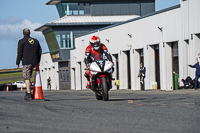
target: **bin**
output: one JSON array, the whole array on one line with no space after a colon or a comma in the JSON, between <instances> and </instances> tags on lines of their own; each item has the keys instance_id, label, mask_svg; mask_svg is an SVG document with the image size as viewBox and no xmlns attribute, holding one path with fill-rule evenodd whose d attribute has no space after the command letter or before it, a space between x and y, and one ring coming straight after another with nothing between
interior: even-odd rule
<instances>
[{"instance_id":1,"label":"bin","mask_svg":"<svg viewBox=\"0 0 200 133\"><path fill-rule=\"evenodd\" d=\"M115 84L117 87L118 90L119 88L119 80L115 80Z\"/></svg>"},{"instance_id":2,"label":"bin","mask_svg":"<svg viewBox=\"0 0 200 133\"><path fill-rule=\"evenodd\" d=\"M152 85L152 89L157 89L157 82L153 82Z\"/></svg>"},{"instance_id":3,"label":"bin","mask_svg":"<svg viewBox=\"0 0 200 133\"><path fill-rule=\"evenodd\" d=\"M174 73L174 89L177 90L178 90L178 82L179 74L178 73Z\"/></svg>"},{"instance_id":4,"label":"bin","mask_svg":"<svg viewBox=\"0 0 200 133\"><path fill-rule=\"evenodd\" d=\"M115 85L118 86L119 86L119 80L115 80Z\"/></svg>"}]
</instances>

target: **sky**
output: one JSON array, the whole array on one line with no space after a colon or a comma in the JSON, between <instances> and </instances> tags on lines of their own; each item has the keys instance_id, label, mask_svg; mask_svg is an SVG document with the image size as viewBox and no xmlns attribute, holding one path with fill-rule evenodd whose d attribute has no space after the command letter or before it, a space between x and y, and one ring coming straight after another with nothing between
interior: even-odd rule
<instances>
[{"instance_id":1,"label":"sky","mask_svg":"<svg viewBox=\"0 0 200 133\"><path fill-rule=\"evenodd\" d=\"M22 38L23 38L22 30L25 28L29 28L31 31L31 37L38 39L42 48L43 53L44 52L48 52L49 51L44 37L41 31L33 31L37 28L45 24L46 23L59 19L59 16L56 7L53 5L46 5L46 3L51 0L2 0L0 6L0 60L0 69L10 68L14 68L16 65L17 48L18 40ZM156 0L156 11L160 10L179 4L179 0ZM21 65L23 63L20 63L20 67Z\"/></svg>"}]
</instances>

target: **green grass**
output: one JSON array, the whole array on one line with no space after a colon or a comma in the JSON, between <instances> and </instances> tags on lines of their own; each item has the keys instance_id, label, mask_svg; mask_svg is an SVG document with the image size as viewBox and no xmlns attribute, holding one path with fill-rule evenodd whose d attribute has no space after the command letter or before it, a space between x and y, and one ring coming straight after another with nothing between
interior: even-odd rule
<instances>
[{"instance_id":1,"label":"green grass","mask_svg":"<svg viewBox=\"0 0 200 133\"><path fill-rule=\"evenodd\" d=\"M0 74L0 78L5 78L18 77L23 76L23 73L21 72L14 72L12 73L4 73Z\"/></svg>"},{"instance_id":2,"label":"green grass","mask_svg":"<svg viewBox=\"0 0 200 133\"><path fill-rule=\"evenodd\" d=\"M23 76L23 72L14 72L12 73L6 73L0 74L0 78L7 78L18 77L22 77ZM32 75L35 75L35 71L34 70Z\"/></svg>"},{"instance_id":3,"label":"green grass","mask_svg":"<svg viewBox=\"0 0 200 133\"><path fill-rule=\"evenodd\" d=\"M23 73L21 72L14 72L12 73L6 73L0 74L0 77L1 79L6 78L18 77L22 77L23 76ZM0 84L6 83L10 83L8 82L12 83L16 81L24 81L24 79L22 78L21 79L17 79L4 81L1 81ZM34 83L34 79L35 71L33 71L32 78L30 79L32 83L33 81Z\"/></svg>"}]
</instances>

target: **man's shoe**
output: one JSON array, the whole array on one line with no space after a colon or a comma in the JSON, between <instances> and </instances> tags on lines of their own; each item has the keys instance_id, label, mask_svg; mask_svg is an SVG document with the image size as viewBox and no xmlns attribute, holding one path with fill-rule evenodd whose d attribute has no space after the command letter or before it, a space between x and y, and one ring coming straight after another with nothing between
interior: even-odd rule
<instances>
[{"instance_id":1,"label":"man's shoe","mask_svg":"<svg viewBox=\"0 0 200 133\"><path fill-rule=\"evenodd\" d=\"M32 94L31 93L27 93L27 91L24 97L24 100L28 101L32 100Z\"/></svg>"}]
</instances>

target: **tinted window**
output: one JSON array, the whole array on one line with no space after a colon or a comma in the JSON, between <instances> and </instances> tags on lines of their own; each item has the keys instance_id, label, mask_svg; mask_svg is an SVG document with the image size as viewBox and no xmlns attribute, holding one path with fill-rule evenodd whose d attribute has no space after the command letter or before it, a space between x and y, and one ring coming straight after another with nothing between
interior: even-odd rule
<instances>
[{"instance_id":1,"label":"tinted window","mask_svg":"<svg viewBox=\"0 0 200 133\"><path fill-rule=\"evenodd\" d=\"M64 11L65 14L68 15L90 15L90 3L62 3Z\"/></svg>"}]
</instances>

